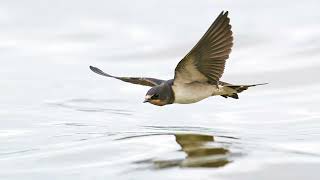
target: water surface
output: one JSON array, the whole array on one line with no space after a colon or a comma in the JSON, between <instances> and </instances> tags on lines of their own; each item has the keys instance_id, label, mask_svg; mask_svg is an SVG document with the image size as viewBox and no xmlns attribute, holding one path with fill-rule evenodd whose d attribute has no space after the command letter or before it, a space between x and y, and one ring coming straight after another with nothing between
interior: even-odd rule
<instances>
[{"instance_id":1,"label":"water surface","mask_svg":"<svg viewBox=\"0 0 320 180\"><path fill-rule=\"evenodd\" d=\"M103 1L22 1L2 0L0 4L0 63L0 120L0 179L22 179L155 179L318 179L320 164L320 126L319 119L320 85L319 81L320 55L320 17L318 1L274 1L262 2L245 0L240 2L230 1ZM128 84L99 76L89 70L88 65L97 66L112 74L156 77L164 79L172 78L174 69L179 60L188 52L222 10L229 10L235 38L235 44L222 80L233 83L254 83L269 82L269 86L253 88L239 95L239 100L213 97L191 105L173 105L158 107L142 103L144 95L149 88Z\"/></svg>"}]
</instances>

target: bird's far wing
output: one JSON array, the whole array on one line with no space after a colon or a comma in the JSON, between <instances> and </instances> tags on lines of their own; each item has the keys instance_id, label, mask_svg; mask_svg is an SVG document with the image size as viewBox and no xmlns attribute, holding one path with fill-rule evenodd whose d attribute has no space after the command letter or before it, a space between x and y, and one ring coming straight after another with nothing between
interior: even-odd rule
<instances>
[{"instance_id":1,"label":"bird's far wing","mask_svg":"<svg viewBox=\"0 0 320 180\"><path fill-rule=\"evenodd\" d=\"M117 79L122 80L122 81L131 83L136 84L147 86L151 86L152 87L158 85L160 85L165 80L161 80L153 78L135 77L118 77L110 75L104 72L98 68L91 66L90 65L90 69L94 72L100 75Z\"/></svg>"},{"instance_id":2,"label":"bird's far wing","mask_svg":"<svg viewBox=\"0 0 320 180\"><path fill-rule=\"evenodd\" d=\"M180 61L175 69L174 83L188 83L196 81L201 82L209 82L213 84L217 84L222 75L224 71L225 63L226 59L228 59L231 49L233 45L233 38L231 29L230 20L228 17L228 12L222 12L216 19L207 31L200 40L184 58Z\"/></svg>"}]
</instances>

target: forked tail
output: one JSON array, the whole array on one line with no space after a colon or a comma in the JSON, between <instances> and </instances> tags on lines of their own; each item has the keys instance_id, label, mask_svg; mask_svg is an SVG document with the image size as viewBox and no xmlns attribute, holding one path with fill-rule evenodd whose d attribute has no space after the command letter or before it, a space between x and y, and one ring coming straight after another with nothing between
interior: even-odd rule
<instances>
[{"instance_id":1,"label":"forked tail","mask_svg":"<svg viewBox=\"0 0 320 180\"><path fill-rule=\"evenodd\" d=\"M242 91L246 90L250 87L258 86L261 85L265 85L269 83L259 83L261 84L245 85L239 85L225 84L224 87L228 87L236 91L236 93L234 93L226 95L221 95L221 96L226 98L229 97L236 99L238 99L239 98L237 93L241 93Z\"/></svg>"}]
</instances>

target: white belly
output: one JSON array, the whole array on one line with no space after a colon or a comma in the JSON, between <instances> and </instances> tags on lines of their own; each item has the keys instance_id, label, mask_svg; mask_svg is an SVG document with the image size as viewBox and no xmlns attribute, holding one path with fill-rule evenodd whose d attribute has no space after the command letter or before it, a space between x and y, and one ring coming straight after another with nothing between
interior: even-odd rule
<instances>
[{"instance_id":1,"label":"white belly","mask_svg":"<svg viewBox=\"0 0 320 180\"><path fill-rule=\"evenodd\" d=\"M195 83L185 84L181 84L173 85L172 88L175 96L175 100L174 103L185 104L194 103L202 100L208 97L215 95L222 95L235 93L235 90L232 89L228 87L224 87L219 85L219 89L214 85L196 82Z\"/></svg>"},{"instance_id":2,"label":"white belly","mask_svg":"<svg viewBox=\"0 0 320 180\"><path fill-rule=\"evenodd\" d=\"M189 84L183 84L173 85L172 87L174 92L175 98L175 99L174 103L186 104L193 103L197 102L211 96L214 90L213 86L208 84L198 83L193 83Z\"/></svg>"}]
</instances>

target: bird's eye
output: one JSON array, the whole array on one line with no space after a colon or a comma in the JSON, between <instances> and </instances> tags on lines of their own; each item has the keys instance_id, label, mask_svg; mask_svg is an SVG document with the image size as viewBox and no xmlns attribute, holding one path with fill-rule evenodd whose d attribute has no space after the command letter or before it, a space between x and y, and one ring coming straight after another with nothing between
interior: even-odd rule
<instances>
[{"instance_id":1,"label":"bird's eye","mask_svg":"<svg viewBox=\"0 0 320 180\"><path fill-rule=\"evenodd\" d=\"M154 94L151 98L152 99L158 99L159 97L159 95L158 94Z\"/></svg>"}]
</instances>

